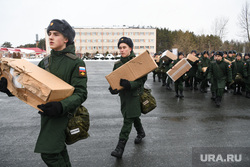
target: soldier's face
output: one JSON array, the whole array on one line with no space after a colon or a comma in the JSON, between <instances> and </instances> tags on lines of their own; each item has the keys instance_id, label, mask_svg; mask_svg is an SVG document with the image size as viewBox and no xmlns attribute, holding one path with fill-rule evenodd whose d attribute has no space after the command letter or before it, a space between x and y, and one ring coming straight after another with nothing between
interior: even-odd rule
<instances>
[{"instance_id":1,"label":"soldier's face","mask_svg":"<svg viewBox=\"0 0 250 167\"><path fill-rule=\"evenodd\" d=\"M208 54L204 54L204 57L207 58L208 56Z\"/></svg>"},{"instance_id":2,"label":"soldier's face","mask_svg":"<svg viewBox=\"0 0 250 167\"><path fill-rule=\"evenodd\" d=\"M238 56L236 58L238 61L242 59L240 58L242 57Z\"/></svg>"},{"instance_id":3,"label":"soldier's face","mask_svg":"<svg viewBox=\"0 0 250 167\"><path fill-rule=\"evenodd\" d=\"M222 60L222 56L217 56L217 59L215 60L220 61Z\"/></svg>"},{"instance_id":4,"label":"soldier's face","mask_svg":"<svg viewBox=\"0 0 250 167\"><path fill-rule=\"evenodd\" d=\"M132 50L126 43L121 43L119 46L119 50L122 57L128 57L130 54Z\"/></svg>"},{"instance_id":5,"label":"soldier's face","mask_svg":"<svg viewBox=\"0 0 250 167\"><path fill-rule=\"evenodd\" d=\"M230 54L227 55L230 57L234 56L230 53Z\"/></svg>"},{"instance_id":6,"label":"soldier's face","mask_svg":"<svg viewBox=\"0 0 250 167\"><path fill-rule=\"evenodd\" d=\"M68 39L63 36L64 35L57 31L50 31L48 35L49 36L49 40L50 48L55 50L56 51L60 51L64 49L65 47L66 49L66 44L68 41Z\"/></svg>"}]
</instances>

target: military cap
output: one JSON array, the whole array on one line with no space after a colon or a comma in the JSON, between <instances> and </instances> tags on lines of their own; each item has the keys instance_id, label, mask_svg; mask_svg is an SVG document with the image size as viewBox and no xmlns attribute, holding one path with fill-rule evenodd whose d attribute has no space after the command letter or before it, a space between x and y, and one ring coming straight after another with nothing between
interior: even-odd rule
<instances>
[{"instance_id":1,"label":"military cap","mask_svg":"<svg viewBox=\"0 0 250 167\"><path fill-rule=\"evenodd\" d=\"M228 54L232 54L234 52L230 50L228 53Z\"/></svg>"},{"instance_id":2,"label":"military cap","mask_svg":"<svg viewBox=\"0 0 250 167\"><path fill-rule=\"evenodd\" d=\"M204 51L203 54L203 55L208 54L209 56L209 52L208 51Z\"/></svg>"},{"instance_id":3,"label":"military cap","mask_svg":"<svg viewBox=\"0 0 250 167\"><path fill-rule=\"evenodd\" d=\"M47 28L47 34L49 34L49 31L53 30L57 31L61 33L68 39L68 43L66 44L72 44L74 41L75 36L75 32L74 30L67 21L63 20L55 19L53 20L52 20Z\"/></svg>"},{"instance_id":4,"label":"military cap","mask_svg":"<svg viewBox=\"0 0 250 167\"><path fill-rule=\"evenodd\" d=\"M183 52L179 52L178 54L178 58L181 54L182 55L184 56L184 53Z\"/></svg>"},{"instance_id":5,"label":"military cap","mask_svg":"<svg viewBox=\"0 0 250 167\"><path fill-rule=\"evenodd\" d=\"M118 47L119 49L119 45L122 43L126 43L129 47L133 49L133 43L131 39L132 38L125 37L121 37L118 42Z\"/></svg>"},{"instance_id":6,"label":"military cap","mask_svg":"<svg viewBox=\"0 0 250 167\"><path fill-rule=\"evenodd\" d=\"M193 53L194 51L195 55L197 53L196 50L192 50L191 53Z\"/></svg>"},{"instance_id":7,"label":"military cap","mask_svg":"<svg viewBox=\"0 0 250 167\"><path fill-rule=\"evenodd\" d=\"M227 54L227 51L223 51L223 54Z\"/></svg>"},{"instance_id":8,"label":"military cap","mask_svg":"<svg viewBox=\"0 0 250 167\"><path fill-rule=\"evenodd\" d=\"M233 52L235 55L237 53L234 49Z\"/></svg>"},{"instance_id":9,"label":"military cap","mask_svg":"<svg viewBox=\"0 0 250 167\"><path fill-rule=\"evenodd\" d=\"M216 54L218 56L223 56L223 52L219 51L217 51Z\"/></svg>"},{"instance_id":10,"label":"military cap","mask_svg":"<svg viewBox=\"0 0 250 167\"><path fill-rule=\"evenodd\" d=\"M242 54L241 53L237 53L236 57L237 56L243 57L242 56Z\"/></svg>"}]
</instances>

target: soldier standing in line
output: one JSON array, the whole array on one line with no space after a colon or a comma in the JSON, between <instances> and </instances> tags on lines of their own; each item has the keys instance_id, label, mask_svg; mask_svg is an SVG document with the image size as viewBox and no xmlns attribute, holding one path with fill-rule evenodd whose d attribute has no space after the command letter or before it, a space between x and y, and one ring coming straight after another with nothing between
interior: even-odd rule
<instances>
[{"instance_id":1,"label":"soldier standing in line","mask_svg":"<svg viewBox=\"0 0 250 167\"><path fill-rule=\"evenodd\" d=\"M212 95L211 98L214 102L216 98L216 88L214 83L214 79L212 75L210 77L210 84L211 82L210 90ZM213 56L213 60L209 62L211 63L209 64L216 63L217 57L217 55L215 54ZM209 70L210 66L207 70L208 70L209 73Z\"/></svg>"},{"instance_id":2,"label":"soldier standing in line","mask_svg":"<svg viewBox=\"0 0 250 167\"><path fill-rule=\"evenodd\" d=\"M228 55L227 59L232 62L234 59L235 61L235 57L233 57L233 51L229 51L228 54Z\"/></svg>"},{"instance_id":3,"label":"soldier standing in line","mask_svg":"<svg viewBox=\"0 0 250 167\"><path fill-rule=\"evenodd\" d=\"M198 66L197 79L198 77L201 81L200 90L202 93L207 93L206 86L207 88L207 76L208 72L207 68L209 67L210 63L210 61L208 57L209 56L209 52L208 51L204 51L200 59L199 60Z\"/></svg>"},{"instance_id":4,"label":"soldier standing in line","mask_svg":"<svg viewBox=\"0 0 250 167\"><path fill-rule=\"evenodd\" d=\"M111 155L117 158L122 158L123 152L131 131L133 123L137 132L137 136L134 141L135 145L141 143L143 138L145 137L145 133L141 123L140 117L141 113L140 95L143 91L144 87L144 83L145 83L147 79L147 75L144 76L134 81L129 81L125 79L120 79L120 85L125 89L123 89L119 91L117 89L113 90L110 86L109 91L114 95L119 93L121 104L121 111L124 119L123 121L123 125L119 135L119 140L117 145L114 151L112 151ZM135 55L133 51L133 43L131 39L126 37L121 37L118 42L118 46L121 56L121 57L120 61L116 62L113 69L114 70L118 68L135 57Z\"/></svg>"},{"instance_id":5,"label":"soldier standing in line","mask_svg":"<svg viewBox=\"0 0 250 167\"><path fill-rule=\"evenodd\" d=\"M244 62L243 73L245 80L246 95L246 98L250 98L250 59L248 59Z\"/></svg>"},{"instance_id":6,"label":"soldier standing in line","mask_svg":"<svg viewBox=\"0 0 250 167\"><path fill-rule=\"evenodd\" d=\"M209 58L211 62L212 61L214 60L215 51L211 51Z\"/></svg>"},{"instance_id":7,"label":"soldier standing in line","mask_svg":"<svg viewBox=\"0 0 250 167\"><path fill-rule=\"evenodd\" d=\"M174 82L175 90L176 94L176 98L177 97L183 98L184 97L183 92L183 81L184 81L183 77L184 75L182 76ZM170 68L173 68L175 64L179 62L180 60L184 58L184 54L181 52L178 53L178 58L171 63ZM180 91L180 95L179 93Z\"/></svg>"},{"instance_id":8,"label":"soldier standing in line","mask_svg":"<svg viewBox=\"0 0 250 167\"><path fill-rule=\"evenodd\" d=\"M197 81L196 74L198 69L198 65L197 65L199 61L198 60L194 62L190 61L189 62L192 66L188 72L187 71L188 78L189 76L190 90L198 90L197 83L198 85L198 79ZM197 57L196 50L192 50L191 53L192 55Z\"/></svg>"},{"instance_id":9,"label":"soldier standing in line","mask_svg":"<svg viewBox=\"0 0 250 167\"><path fill-rule=\"evenodd\" d=\"M244 85L243 76L243 70L244 62L242 61L242 57L241 53L237 53L235 61L232 64L232 77L234 81L233 86L232 84L233 91L234 89L233 93L234 95L239 94L237 95L242 95L241 90L241 89ZM237 88L237 92L236 90Z\"/></svg>"},{"instance_id":10,"label":"soldier standing in line","mask_svg":"<svg viewBox=\"0 0 250 167\"><path fill-rule=\"evenodd\" d=\"M216 53L217 57L216 62L211 63L209 69L208 78L209 80L213 79L213 81L216 91L216 97L215 102L217 107L220 107L222 98L226 84L227 82L231 83L232 82L232 78L231 65L223 60L223 53L219 51L217 52Z\"/></svg>"}]
</instances>

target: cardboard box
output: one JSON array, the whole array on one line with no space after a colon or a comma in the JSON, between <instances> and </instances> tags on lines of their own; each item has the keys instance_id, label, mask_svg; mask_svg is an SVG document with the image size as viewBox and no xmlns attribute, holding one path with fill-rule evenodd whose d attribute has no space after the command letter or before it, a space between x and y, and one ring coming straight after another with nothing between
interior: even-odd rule
<instances>
[{"instance_id":1,"label":"cardboard box","mask_svg":"<svg viewBox=\"0 0 250 167\"><path fill-rule=\"evenodd\" d=\"M146 49L146 51L124 64L120 67L115 70L106 76L105 77L109 83L113 90L114 89L121 90L123 87L120 86L120 79L126 79L130 81L133 81L147 74L157 68L158 66L151 55L150 55L148 51Z\"/></svg>"},{"instance_id":2,"label":"cardboard box","mask_svg":"<svg viewBox=\"0 0 250 167\"><path fill-rule=\"evenodd\" d=\"M173 68L168 70L167 73L171 79L175 82L178 79L184 74L192 67L189 62L188 62L186 58L184 58L181 60L173 66Z\"/></svg>"},{"instance_id":3,"label":"cardboard box","mask_svg":"<svg viewBox=\"0 0 250 167\"><path fill-rule=\"evenodd\" d=\"M64 99L72 95L75 88L54 75L30 62L22 59L1 58L1 74L0 78L5 77L8 81L8 88L10 92L21 100L38 110L37 105L42 104L53 101L59 101Z\"/></svg>"},{"instance_id":4,"label":"cardboard box","mask_svg":"<svg viewBox=\"0 0 250 167\"><path fill-rule=\"evenodd\" d=\"M187 59L193 62L197 61L198 60L200 59L192 54L188 54Z\"/></svg>"},{"instance_id":5,"label":"cardboard box","mask_svg":"<svg viewBox=\"0 0 250 167\"><path fill-rule=\"evenodd\" d=\"M162 53L162 57L166 56L170 58L172 60L176 60L177 59L177 55L174 54L168 50Z\"/></svg>"}]
</instances>

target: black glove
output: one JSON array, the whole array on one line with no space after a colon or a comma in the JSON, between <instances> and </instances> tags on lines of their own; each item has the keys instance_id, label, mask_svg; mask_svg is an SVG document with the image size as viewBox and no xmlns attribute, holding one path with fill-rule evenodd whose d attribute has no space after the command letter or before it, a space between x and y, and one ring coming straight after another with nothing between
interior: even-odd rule
<instances>
[{"instance_id":1,"label":"black glove","mask_svg":"<svg viewBox=\"0 0 250 167\"><path fill-rule=\"evenodd\" d=\"M62 104L59 102L47 102L49 103L38 105L37 107L43 111L44 112L39 111L38 113L42 115L53 117L59 117L63 112Z\"/></svg>"},{"instance_id":2,"label":"black glove","mask_svg":"<svg viewBox=\"0 0 250 167\"><path fill-rule=\"evenodd\" d=\"M124 87L125 89L130 90L131 89L131 85L129 81L125 79L120 79L120 86Z\"/></svg>"},{"instance_id":3,"label":"black glove","mask_svg":"<svg viewBox=\"0 0 250 167\"><path fill-rule=\"evenodd\" d=\"M109 86L109 90L112 95L118 94L119 92L119 90L115 89L114 90L110 87Z\"/></svg>"},{"instance_id":4,"label":"black glove","mask_svg":"<svg viewBox=\"0 0 250 167\"><path fill-rule=\"evenodd\" d=\"M8 83L7 85L7 79L4 77L2 77L0 81L0 91L5 93L9 96L13 96L7 88Z\"/></svg>"}]
</instances>

